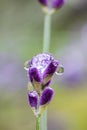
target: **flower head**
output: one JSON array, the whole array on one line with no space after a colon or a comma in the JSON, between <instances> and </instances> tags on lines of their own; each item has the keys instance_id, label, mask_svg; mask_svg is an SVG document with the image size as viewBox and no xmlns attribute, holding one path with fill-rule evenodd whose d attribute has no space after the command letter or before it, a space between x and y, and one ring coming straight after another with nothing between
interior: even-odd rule
<instances>
[{"instance_id":1,"label":"flower head","mask_svg":"<svg viewBox=\"0 0 87 130\"><path fill-rule=\"evenodd\" d=\"M56 71L58 67L59 63L58 61L54 59L52 55L46 53L42 53L40 54L39 54L35 56L30 60L32 61L29 61L28 66L28 75L29 79L33 86L36 90L37 92L37 88L42 89L43 89L50 84L51 80L51 78Z\"/></svg>"},{"instance_id":2,"label":"flower head","mask_svg":"<svg viewBox=\"0 0 87 130\"><path fill-rule=\"evenodd\" d=\"M28 101L35 115L39 114L38 115L40 116L45 109L51 101L54 94L54 93L53 89L49 87L49 86L51 82L52 77L54 74L55 73L59 74L60 72L61 74L61 67L58 60L55 60L53 56L50 54L44 53L40 53L42 54L39 54L35 56L29 61L27 61L24 68L26 69L28 74L28 78L30 82L30 87L28 86L29 87L28 92Z\"/></svg>"},{"instance_id":3,"label":"flower head","mask_svg":"<svg viewBox=\"0 0 87 130\"><path fill-rule=\"evenodd\" d=\"M38 0L42 5L44 8L43 8L45 12L49 13L53 13L56 9L58 9L62 7L64 3L64 0Z\"/></svg>"}]
</instances>

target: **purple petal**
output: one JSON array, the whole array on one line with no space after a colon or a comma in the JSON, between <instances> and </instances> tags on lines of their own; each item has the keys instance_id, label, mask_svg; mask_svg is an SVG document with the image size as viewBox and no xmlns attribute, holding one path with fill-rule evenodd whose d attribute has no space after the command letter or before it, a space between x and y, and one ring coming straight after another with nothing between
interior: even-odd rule
<instances>
[{"instance_id":1,"label":"purple petal","mask_svg":"<svg viewBox=\"0 0 87 130\"><path fill-rule=\"evenodd\" d=\"M60 63L56 60L55 60L51 62L47 68L44 73L44 77L46 77L48 75L55 73L56 70L59 64Z\"/></svg>"},{"instance_id":2,"label":"purple petal","mask_svg":"<svg viewBox=\"0 0 87 130\"><path fill-rule=\"evenodd\" d=\"M53 8L58 8L62 7L63 3L64 5L64 0L53 0L52 5Z\"/></svg>"},{"instance_id":3,"label":"purple petal","mask_svg":"<svg viewBox=\"0 0 87 130\"><path fill-rule=\"evenodd\" d=\"M58 8L62 7L63 3L64 5L64 0L38 0L41 4L48 7L49 8Z\"/></svg>"},{"instance_id":4,"label":"purple petal","mask_svg":"<svg viewBox=\"0 0 87 130\"><path fill-rule=\"evenodd\" d=\"M40 98L40 105L44 105L50 102L52 99L54 92L52 88L48 87L46 88L45 89L42 93L41 97Z\"/></svg>"},{"instance_id":5,"label":"purple petal","mask_svg":"<svg viewBox=\"0 0 87 130\"><path fill-rule=\"evenodd\" d=\"M41 76L37 68L31 68L30 67L29 72L30 81L33 82L34 79L36 82L41 82Z\"/></svg>"},{"instance_id":6,"label":"purple petal","mask_svg":"<svg viewBox=\"0 0 87 130\"><path fill-rule=\"evenodd\" d=\"M41 4L46 6L47 4L47 0L38 0Z\"/></svg>"},{"instance_id":7,"label":"purple petal","mask_svg":"<svg viewBox=\"0 0 87 130\"><path fill-rule=\"evenodd\" d=\"M38 100L38 93L37 95L36 91L30 91L32 92L28 92L28 101L31 107L33 107L37 108Z\"/></svg>"}]
</instances>

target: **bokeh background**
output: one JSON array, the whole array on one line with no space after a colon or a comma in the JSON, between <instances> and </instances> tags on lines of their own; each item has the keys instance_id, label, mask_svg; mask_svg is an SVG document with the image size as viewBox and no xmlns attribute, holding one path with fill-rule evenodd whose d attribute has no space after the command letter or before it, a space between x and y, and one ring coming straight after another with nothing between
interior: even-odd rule
<instances>
[{"instance_id":1,"label":"bokeh background","mask_svg":"<svg viewBox=\"0 0 87 130\"><path fill-rule=\"evenodd\" d=\"M27 100L26 88L28 80L25 70L23 68L24 62L29 59L34 55L38 53L42 52L43 30L44 13L41 11L41 7L37 0L0 0L0 130L35 130L35 118L32 111L28 105ZM87 130L87 0L67 0L66 4L58 11L53 15L52 20L52 27L51 40L50 51L55 57L57 59L64 65L65 70L64 75L60 76L54 76L53 81L51 85L55 91L55 95L53 100L48 108L48 130Z\"/></svg>"}]
</instances>

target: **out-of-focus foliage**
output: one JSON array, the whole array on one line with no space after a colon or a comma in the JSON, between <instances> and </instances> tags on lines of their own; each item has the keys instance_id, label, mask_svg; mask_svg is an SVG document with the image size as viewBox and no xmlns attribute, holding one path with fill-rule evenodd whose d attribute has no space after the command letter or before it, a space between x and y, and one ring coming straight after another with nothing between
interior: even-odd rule
<instances>
[{"instance_id":1,"label":"out-of-focus foliage","mask_svg":"<svg viewBox=\"0 0 87 130\"><path fill-rule=\"evenodd\" d=\"M29 59L34 55L38 53L42 52L42 46L43 26L44 14L41 10L40 6L36 0L32 1L28 0L0 0L0 130L35 130L35 118L27 102L26 85L27 87L27 77L26 73L23 69L24 60L25 61ZM87 57L86 59L87 51L87 36L86 38L87 30L87 0L67 0L66 5L54 14L52 18L52 28L50 52L54 54L54 56L58 59L63 63L65 67L65 71L64 75L59 78L58 76L54 76L54 82L52 85L55 91L55 95L53 100L48 109L48 129L53 130L53 129L58 130L87 130L87 71Z\"/></svg>"}]
</instances>

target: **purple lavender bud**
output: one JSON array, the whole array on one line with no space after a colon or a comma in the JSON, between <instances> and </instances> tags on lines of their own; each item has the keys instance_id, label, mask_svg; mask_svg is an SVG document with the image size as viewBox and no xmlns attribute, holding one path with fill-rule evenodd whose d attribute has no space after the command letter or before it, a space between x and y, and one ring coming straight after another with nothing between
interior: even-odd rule
<instances>
[{"instance_id":1,"label":"purple lavender bud","mask_svg":"<svg viewBox=\"0 0 87 130\"><path fill-rule=\"evenodd\" d=\"M38 0L42 5L47 6L47 0Z\"/></svg>"},{"instance_id":2,"label":"purple lavender bud","mask_svg":"<svg viewBox=\"0 0 87 130\"><path fill-rule=\"evenodd\" d=\"M58 67L59 63L57 60L53 60L48 66L44 72L43 78L44 78L43 82L43 86L47 86L44 84L50 83L48 82L52 79L51 78L56 71Z\"/></svg>"},{"instance_id":3,"label":"purple lavender bud","mask_svg":"<svg viewBox=\"0 0 87 130\"><path fill-rule=\"evenodd\" d=\"M52 5L53 8L61 8L63 6L64 2L64 0L53 0Z\"/></svg>"},{"instance_id":4,"label":"purple lavender bud","mask_svg":"<svg viewBox=\"0 0 87 130\"><path fill-rule=\"evenodd\" d=\"M38 100L38 95L36 91L31 91L29 92L28 93L28 101L31 107L33 107L37 108Z\"/></svg>"},{"instance_id":5,"label":"purple lavender bud","mask_svg":"<svg viewBox=\"0 0 87 130\"><path fill-rule=\"evenodd\" d=\"M47 8L53 9L54 8L59 8L63 6L64 2L64 0L38 0L42 5L47 6Z\"/></svg>"},{"instance_id":6,"label":"purple lavender bud","mask_svg":"<svg viewBox=\"0 0 87 130\"><path fill-rule=\"evenodd\" d=\"M46 87L42 93L41 97L40 98L40 105L44 105L49 103L52 99L54 92L52 88L48 87L47 88Z\"/></svg>"},{"instance_id":7,"label":"purple lavender bud","mask_svg":"<svg viewBox=\"0 0 87 130\"><path fill-rule=\"evenodd\" d=\"M30 67L29 72L30 81L33 82L33 80L38 81L36 82L41 82L41 76L37 68L31 68Z\"/></svg>"},{"instance_id":8,"label":"purple lavender bud","mask_svg":"<svg viewBox=\"0 0 87 130\"><path fill-rule=\"evenodd\" d=\"M53 60L48 66L45 71L44 73L44 77L47 75L54 74L59 64L60 63L56 60Z\"/></svg>"}]
</instances>

